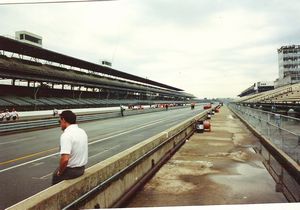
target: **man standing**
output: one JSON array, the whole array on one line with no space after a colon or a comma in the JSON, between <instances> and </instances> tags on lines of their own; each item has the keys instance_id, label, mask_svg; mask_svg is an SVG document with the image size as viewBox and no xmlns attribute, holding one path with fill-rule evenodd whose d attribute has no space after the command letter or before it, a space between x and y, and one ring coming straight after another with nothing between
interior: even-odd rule
<instances>
[{"instance_id":1,"label":"man standing","mask_svg":"<svg viewBox=\"0 0 300 210\"><path fill-rule=\"evenodd\" d=\"M9 121L11 117L11 114L7 108L4 114L6 121Z\"/></svg>"},{"instance_id":2,"label":"man standing","mask_svg":"<svg viewBox=\"0 0 300 210\"><path fill-rule=\"evenodd\" d=\"M123 118L125 109L121 104L120 106L121 115Z\"/></svg>"},{"instance_id":3,"label":"man standing","mask_svg":"<svg viewBox=\"0 0 300 210\"><path fill-rule=\"evenodd\" d=\"M58 116L58 111L55 107L53 110L53 116L54 118L57 114Z\"/></svg>"},{"instance_id":4,"label":"man standing","mask_svg":"<svg viewBox=\"0 0 300 210\"><path fill-rule=\"evenodd\" d=\"M79 128L76 122L76 116L71 110L66 110L61 113L59 122L63 133L60 138L60 156L61 154L59 166L53 174L52 181L53 185L63 180L76 178L83 175L88 159L88 138L86 133L83 129Z\"/></svg>"},{"instance_id":5,"label":"man standing","mask_svg":"<svg viewBox=\"0 0 300 210\"><path fill-rule=\"evenodd\" d=\"M5 115L5 113L1 111L0 114L0 121L1 123L4 119Z\"/></svg>"},{"instance_id":6,"label":"man standing","mask_svg":"<svg viewBox=\"0 0 300 210\"><path fill-rule=\"evenodd\" d=\"M16 110L13 108L11 114L12 118L14 121L19 118L19 116Z\"/></svg>"}]
</instances>

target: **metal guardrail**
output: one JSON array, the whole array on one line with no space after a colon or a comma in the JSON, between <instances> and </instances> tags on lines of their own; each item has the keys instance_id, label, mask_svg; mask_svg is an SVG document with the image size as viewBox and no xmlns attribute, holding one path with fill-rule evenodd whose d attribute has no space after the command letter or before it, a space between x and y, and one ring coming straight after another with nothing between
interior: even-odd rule
<instances>
[{"instance_id":1,"label":"metal guardrail","mask_svg":"<svg viewBox=\"0 0 300 210\"><path fill-rule=\"evenodd\" d=\"M38 120L37 120L22 122L4 123L0 124L0 133L13 132L22 130L26 130L40 128L48 127L59 126L58 121L59 118L56 117L52 119ZM78 116L76 121L81 122L95 120L103 119L112 117L116 117L120 115L119 112L114 112L110 113L106 113L91 115L86 115Z\"/></svg>"},{"instance_id":2,"label":"metal guardrail","mask_svg":"<svg viewBox=\"0 0 300 210\"><path fill-rule=\"evenodd\" d=\"M253 126L264 136L268 139L279 149L283 151L295 161L300 165L300 121L299 119L282 115L251 108L234 104L231 104L230 107L240 114L243 118Z\"/></svg>"},{"instance_id":3,"label":"metal guardrail","mask_svg":"<svg viewBox=\"0 0 300 210\"><path fill-rule=\"evenodd\" d=\"M53 117L51 120L51 118L43 120L38 119L40 120L24 121L18 122L0 123L0 134L2 133L15 132L27 130L34 129L49 127L59 126L58 121L59 117ZM114 111L112 112L107 112L95 114L79 115L77 117L77 122L83 122L97 120L112 118L116 117L120 117L121 115L120 111ZM163 111L166 109L162 108L158 108L154 109L131 110L128 110L124 111L124 116L128 116L132 115L148 113L153 112ZM173 107L169 109L177 109L186 108L188 107Z\"/></svg>"},{"instance_id":4,"label":"metal guardrail","mask_svg":"<svg viewBox=\"0 0 300 210\"><path fill-rule=\"evenodd\" d=\"M294 202L300 202L300 173L299 169L300 147L300 121L299 119L264 111L242 106L235 104L230 104L229 107L233 111L248 124L261 136L269 141L269 143L262 142L253 149L262 156L264 160L263 162L266 168L275 181L276 183L276 191L284 194L289 201ZM282 155L286 153L286 156Z\"/></svg>"}]
</instances>

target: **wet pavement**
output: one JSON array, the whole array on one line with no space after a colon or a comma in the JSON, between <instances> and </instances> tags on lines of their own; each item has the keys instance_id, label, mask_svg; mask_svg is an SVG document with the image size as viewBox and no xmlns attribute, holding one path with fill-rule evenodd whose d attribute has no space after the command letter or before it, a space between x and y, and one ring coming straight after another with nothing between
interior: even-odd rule
<instances>
[{"instance_id":1,"label":"wet pavement","mask_svg":"<svg viewBox=\"0 0 300 210\"><path fill-rule=\"evenodd\" d=\"M156 174L132 200L127 207L151 207L174 206L212 205L227 204L249 204L272 203L285 203L287 201L282 193L275 192L275 183L262 163L260 155L254 152L253 147L259 144L259 141L225 105L211 119L211 132L195 133L180 149Z\"/></svg>"}]
</instances>

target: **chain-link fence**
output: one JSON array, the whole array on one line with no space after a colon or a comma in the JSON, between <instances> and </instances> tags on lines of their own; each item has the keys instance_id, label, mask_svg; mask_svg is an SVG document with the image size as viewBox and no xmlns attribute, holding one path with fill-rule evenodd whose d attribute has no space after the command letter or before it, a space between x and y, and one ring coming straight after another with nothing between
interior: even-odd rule
<instances>
[{"instance_id":1,"label":"chain-link fence","mask_svg":"<svg viewBox=\"0 0 300 210\"><path fill-rule=\"evenodd\" d=\"M285 153L299 165L300 159L300 120L298 119L273 113L255 109L249 107L241 106L237 104L230 104L229 107L244 120L254 128L262 136L270 141L278 149ZM276 191L283 193L290 202L300 202L299 170L291 174L288 172L289 170L286 165L282 165L273 155L272 152L267 149L260 143L255 149L263 157L265 166L276 182Z\"/></svg>"},{"instance_id":2,"label":"chain-link fence","mask_svg":"<svg viewBox=\"0 0 300 210\"><path fill-rule=\"evenodd\" d=\"M229 106L233 109L251 125L263 136L269 140L279 149L283 151L290 157L300 165L300 121L299 119L274 113L251 108L249 107L241 106L236 104L232 104Z\"/></svg>"}]
</instances>

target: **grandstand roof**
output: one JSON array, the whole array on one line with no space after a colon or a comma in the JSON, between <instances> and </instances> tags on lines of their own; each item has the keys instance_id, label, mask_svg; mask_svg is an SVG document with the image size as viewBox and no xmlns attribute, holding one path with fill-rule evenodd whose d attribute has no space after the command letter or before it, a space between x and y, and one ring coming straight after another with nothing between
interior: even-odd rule
<instances>
[{"instance_id":1,"label":"grandstand roof","mask_svg":"<svg viewBox=\"0 0 300 210\"><path fill-rule=\"evenodd\" d=\"M20 42L16 40L1 36L0 37L0 50L7 51L45 60L62 64L69 65L75 67L105 74L118 77L151 85L177 91L184 91L181 89L164 84L137 76L120 71L107 67L96 64L86 61L69 56L65 55L39 47L24 43Z\"/></svg>"},{"instance_id":2,"label":"grandstand roof","mask_svg":"<svg viewBox=\"0 0 300 210\"><path fill-rule=\"evenodd\" d=\"M136 91L146 92L150 91L170 95L174 95L182 97L194 97L192 94L186 93L182 91L178 91L162 89L157 87L151 87L144 85L130 82L126 81L118 80L102 77L96 75L92 75L85 73L53 66L20 59L16 58L9 58L5 56L0 56L0 77L9 78L33 80L39 81L60 83L77 85L81 85L89 87L112 88L112 89L121 90Z\"/></svg>"}]
</instances>

